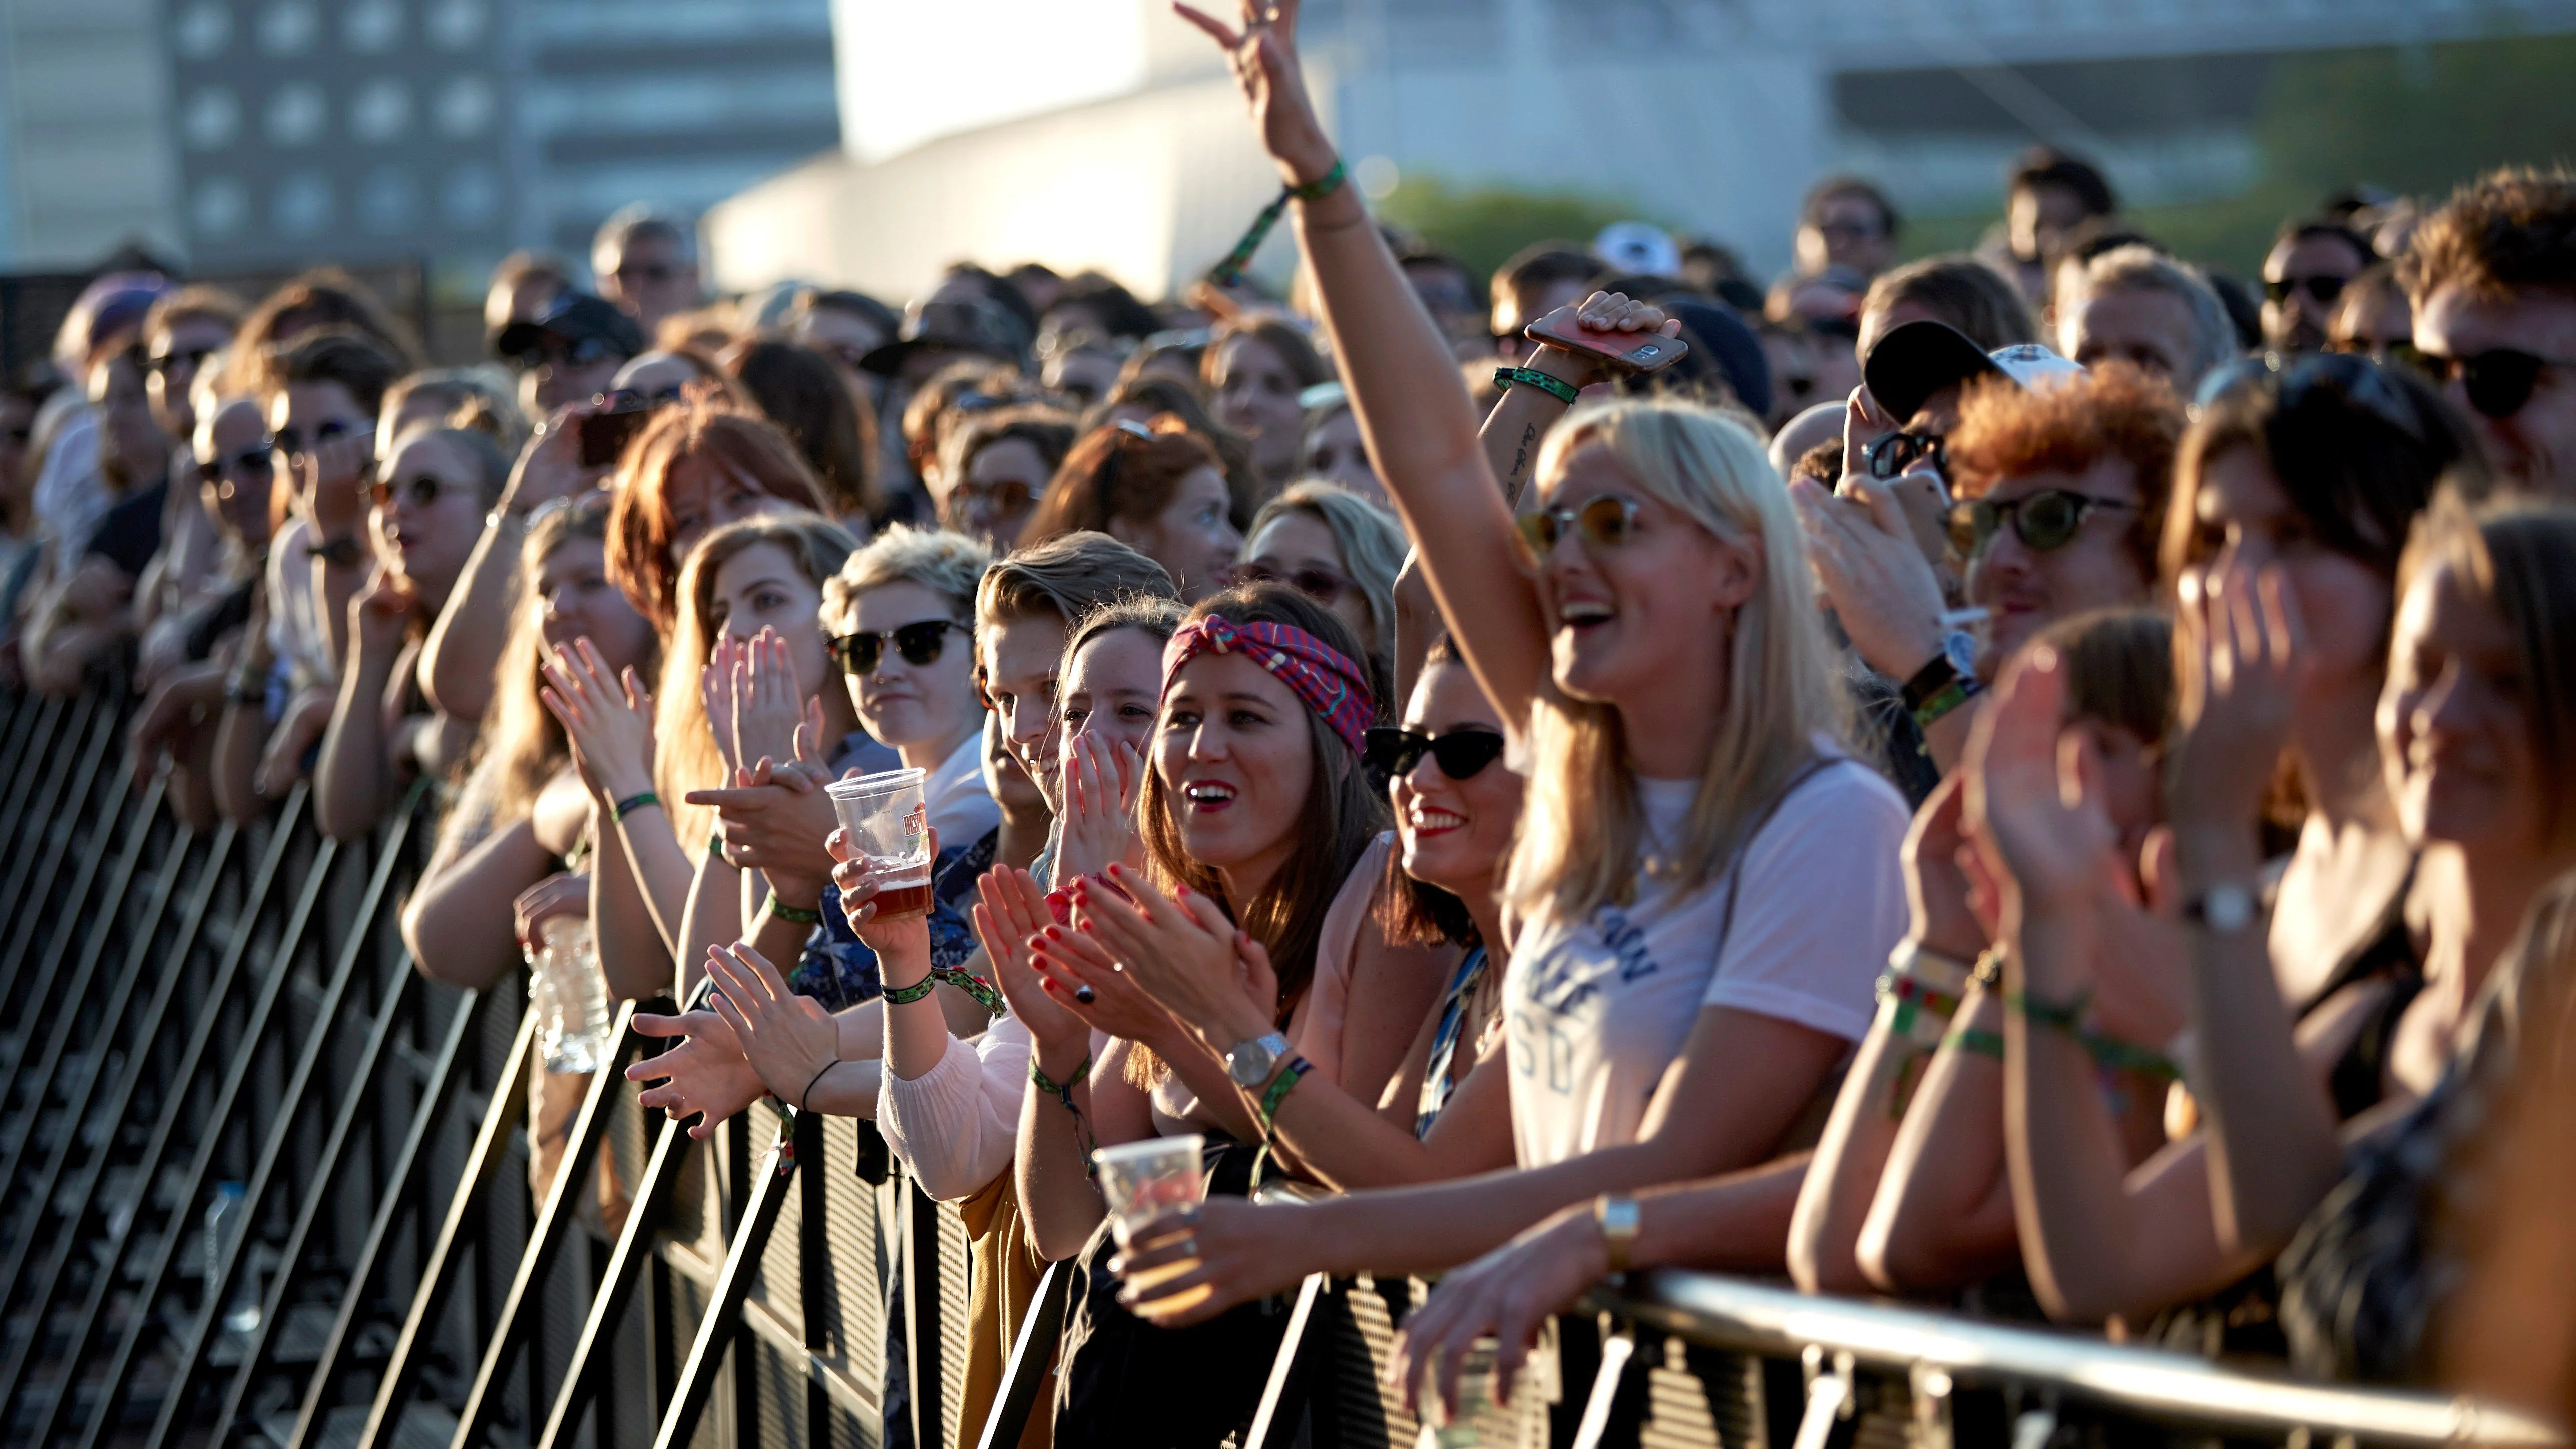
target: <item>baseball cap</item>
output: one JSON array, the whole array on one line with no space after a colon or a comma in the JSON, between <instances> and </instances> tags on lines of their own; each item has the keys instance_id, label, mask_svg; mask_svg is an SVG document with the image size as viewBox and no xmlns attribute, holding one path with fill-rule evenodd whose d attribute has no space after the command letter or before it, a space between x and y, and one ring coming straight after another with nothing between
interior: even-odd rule
<instances>
[{"instance_id":1,"label":"baseball cap","mask_svg":"<svg viewBox=\"0 0 2576 1449\"><path fill-rule=\"evenodd\" d=\"M1880 407L1900 422L1910 419L1932 396L1951 386L1994 374L2005 376L2027 389L2050 379L2080 374L2085 369L2041 344L2017 344L1986 353L1961 331L1945 323L1927 319L1903 324L1882 335L1863 365L1864 381Z\"/></svg>"},{"instance_id":2,"label":"baseball cap","mask_svg":"<svg viewBox=\"0 0 2576 1449\"><path fill-rule=\"evenodd\" d=\"M1681 270L1681 251L1671 236L1661 229L1641 221L1617 221L1606 226L1593 241L1593 253L1616 273L1661 277L1676 276Z\"/></svg>"},{"instance_id":3,"label":"baseball cap","mask_svg":"<svg viewBox=\"0 0 2576 1449\"><path fill-rule=\"evenodd\" d=\"M538 318L510 323L494 334L493 349L499 356L512 359L525 358L540 351L545 338L552 337L571 344L590 342L604 344L609 351L631 358L645 351L645 341L640 326L632 317L603 298L584 292L567 290L559 294Z\"/></svg>"},{"instance_id":4,"label":"baseball cap","mask_svg":"<svg viewBox=\"0 0 2576 1449\"><path fill-rule=\"evenodd\" d=\"M906 315L896 339L871 350L858 361L862 370L889 378L901 372L907 360L920 351L934 349L978 354L1008 361L1019 361L1028 346L1024 330L1013 316L999 304L982 297L920 304Z\"/></svg>"}]
</instances>

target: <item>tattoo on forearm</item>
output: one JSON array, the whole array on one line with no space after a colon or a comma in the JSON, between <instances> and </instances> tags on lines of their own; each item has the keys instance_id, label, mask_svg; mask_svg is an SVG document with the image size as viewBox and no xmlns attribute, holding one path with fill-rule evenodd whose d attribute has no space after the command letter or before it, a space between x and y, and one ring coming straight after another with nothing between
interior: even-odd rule
<instances>
[{"instance_id":1,"label":"tattoo on forearm","mask_svg":"<svg viewBox=\"0 0 2576 1449\"><path fill-rule=\"evenodd\" d=\"M1539 435L1539 428L1533 423L1525 426L1524 434L1517 447L1508 483L1507 491L1515 503L1526 475L1532 446Z\"/></svg>"}]
</instances>

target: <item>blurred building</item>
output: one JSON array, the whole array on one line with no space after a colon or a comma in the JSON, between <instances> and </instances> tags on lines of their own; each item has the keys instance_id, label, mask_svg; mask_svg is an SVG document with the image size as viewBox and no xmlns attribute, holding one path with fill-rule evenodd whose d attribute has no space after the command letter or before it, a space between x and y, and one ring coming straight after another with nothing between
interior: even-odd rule
<instances>
[{"instance_id":1,"label":"blurred building","mask_svg":"<svg viewBox=\"0 0 2576 1449\"><path fill-rule=\"evenodd\" d=\"M263 270L323 258L358 262L427 256L440 271L469 280L515 246L549 246L581 261L594 226L617 206L640 200L691 212L840 143L827 0L0 0L0 267L78 266L135 237L175 250L199 270Z\"/></svg>"},{"instance_id":2,"label":"blurred building","mask_svg":"<svg viewBox=\"0 0 2576 1449\"><path fill-rule=\"evenodd\" d=\"M1345 153L1380 181L1406 174L1598 195L1738 248L1759 272L1785 265L1797 197L1821 173L1844 166L1880 177L1905 205L1930 212L1971 210L1998 196L2004 159L2038 138L2099 157L2131 200L2149 204L2234 195L2250 178L2250 122L2267 57L2306 48L2417 42L2480 34L2499 22L2531 29L2576 29L2572 0L1305 0L1302 38L1316 92ZM845 148L747 190L709 216L719 281L745 289L793 276L911 294L954 257L1098 267L1159 295L1219 258L1275 186L1213 46L1156 0L834 0ZM1263 259L1274 277L1289 263L1277 241Z\"/></svg>"}]
</instances>

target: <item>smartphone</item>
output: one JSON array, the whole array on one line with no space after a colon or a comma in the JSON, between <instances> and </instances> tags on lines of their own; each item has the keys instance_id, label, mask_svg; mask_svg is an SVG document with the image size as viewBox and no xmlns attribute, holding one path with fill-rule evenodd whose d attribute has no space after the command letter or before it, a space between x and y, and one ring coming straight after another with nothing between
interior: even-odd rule
<instances>
[{"instance_id":1,"label":"smartphone","mask_svg":"<svg viewBox=\"0 0 2576 1449\"><path fill-rule=\"evenodd\" d=\"M601 396L598 400L605 404L604 410L578 419L577 427L580 463L583 468L600 468L615 465L627 445L648 421L654 406L653 401L636 393L623 391Z\"/></svg>"},{"instance_id":2,"label":"smartphone","mask_svg":"<svg viewBox=\"0 0 2576 1449\"><path fill-rule=\"evenodd\" d=\"M1525 335L1635 372L1652 373L1672 364L1689 351L1688 343L1679 338L1648 332L1596 331L1571 324L1553 325L1551 318L1543 318L1525 328Z\"/></svg>"}]
</instances>

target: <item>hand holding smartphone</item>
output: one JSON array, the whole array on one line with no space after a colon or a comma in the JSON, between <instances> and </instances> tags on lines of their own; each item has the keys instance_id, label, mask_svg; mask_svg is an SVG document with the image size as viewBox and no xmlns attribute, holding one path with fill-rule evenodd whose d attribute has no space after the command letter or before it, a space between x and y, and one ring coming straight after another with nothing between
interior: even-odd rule
<instances>
[{"instance_id":1,"label":"hand holding smartphone","mask_svg":"<svg viewBox=\"0 0 2576 1449\"><path fill-rule=\"evenodd\" d=\"M1533 322L1524 331L1528 338L1553 345L1611 368L1629 372L1652 373L1670 365L1689 351L1689 344L1678 337L1665 335L1658 331L1597 330L1581 326L1577 310L1567 307Z\"/></svg>"}]
</instances>

